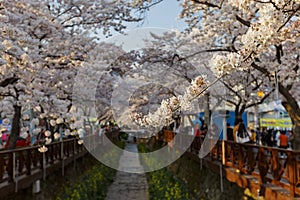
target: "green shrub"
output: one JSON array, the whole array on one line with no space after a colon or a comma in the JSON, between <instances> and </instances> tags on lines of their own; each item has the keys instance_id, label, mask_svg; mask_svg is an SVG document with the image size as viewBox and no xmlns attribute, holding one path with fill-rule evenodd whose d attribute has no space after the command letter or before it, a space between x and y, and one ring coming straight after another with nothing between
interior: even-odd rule
<instances>
[{"instance_id":1,"label":"green shrub","mask_svg":"<svg viewBox=\"0 0 300 200\"><path fill-rule=\"evenodd\" d=\"M56 198L56 200L100 200L105 198L108 186L112 183L117 171L116 170L106 166L99 162L81 176L79 178L75 183L65 184L63 188L59 193ZM109 158L116 158L116 152L110 151L111 152L106 152L105 156ZM124 149L126 143L122 142L116 142L119 147Z\"/></svg>"},{"instance_id":2,"label":"green shrub","mask_svg":"<svg viewBox=\"0 0 300 200\"><path fill-rule=\"evenodd\" d=\"M163 168L163 169L147 173L148 187L149 185L149 192L150 200L162 200L160 199L169 200L186 200L190 199L189 196L188 190L185 184L179 179L175 179L172 173L170 172L165 168ZM141 162L142 162L146 165L151 165L153 166L157 161L153 159L147 157L143 157L143 155L141 155ZM144 153L149 152L149 149L143 144L139 144L138 149L140 153Z\"/></svg>"}]
</instances>

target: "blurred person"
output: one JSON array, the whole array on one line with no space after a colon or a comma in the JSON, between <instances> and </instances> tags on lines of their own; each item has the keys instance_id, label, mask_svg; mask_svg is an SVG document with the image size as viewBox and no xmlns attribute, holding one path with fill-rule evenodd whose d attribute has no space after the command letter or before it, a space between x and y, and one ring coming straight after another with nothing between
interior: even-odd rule
<instances>
[{"instance_id":1,"label":"blurred person","mask_svg":"<svg viewBox=\"0 0 300 200\"><path fill-rule=\"evenodd\" d=\"M227 140L230 141L234 141L233 130L233 129L230 125L230 123L227 123Z\"/></svg>"},{"instance_id":2,"label":"blurred person","mask_svg":"<svg viewBox=\"0 0 300 200\"><path fill-rule=\"evenodd\" d=\"M236 135L236 141L240 143L251 143L250 138L250 134L252 134L248 132L246 127L243 121L242 120L239 124L238 129Z\"/></svg>"},{"instance_id":3,"label":"blurred person","mask_svg":"<svg viewBox=\"0 0 300 200\"><path fill-rule=\"evenodd\" d=\"M289 148L294 149L293 147L294 139L295 139L294 136L293 131L291 130L288 131L289 144Z\"/></svg>"},{"instance_id":4,"label":"blurred person","mask_svg":"<svg viewBox=\"0 0 300 200\"><path fill-rule=\"evenodd\" d=\"M256 144L259 145L261 144L261 133L259 128L257 126L256 131Z\"/></svg>"},{"instance_id":5,"label":"blurred person","mask_svg":"<svg viewBox=\"0 0 300 200\"><path fill-rule=\"evenodd\" d=\"M286 131L280 131L279 142L279 148L287 149L289 147L288 144L289 139L285 132Z\"/></svg>"},{"instance_id":6,"label":"blurred person","mask_svg":"<svg viewBox=\"0 0 300 200\"><path fill-rule=\"evenodd\" d=\"M267 146L272 147L274 144L273 139L274 141L273 136L273 129L269 129L268 131L267 129L266 138L266 142Z\"/></svg>"},{"instance_id":7,"label":"blurred person","mask_svg":"<svg viewBox=\"0 0 300 200\"><path fill-rule=\"evenodd\" d=\"M207 133L208 129L207 125L204 123L200 128L201 135L205 137Z\"/></svg>"},{"instance_id":8,"label":"blurred person","mask_svg":"<svg viewBox=\"0 0 300 200\"><path fill-rule=\"evenodd\" d=\"M266 140L267 142L267 132L265 128L264 127L260 133L261 139L261 143L262 145L266 145L267 144Z\"/></svg>"},{"instance_id":9,"label":"blurred person","mask_svg":"<svg viewBox=\"0 0 300 200\"><path fill-rule=\"evenodd\" d=\"M254 129L250 129L250 134L251 132L250 136L250 140L251 144L256 144L256 131L255 133Z\"/></svg>"},{"instance_id":10,"label":"blurred person","mask_svg":"<svg viewBox=\"0 0 300 200\"><path fill-rule=\"evenodd\" d=\"M276 132L275 130L273 134L274 142L273 140L274 144L273 146L279 147L280 145L279 137L280 137L282 131L278 130L276 130Z\"/></svg>"},{"instance_id":11,"label":"blurred person","mask_svg":"<svg viewBox=\"0 0 300 200\"><path fill-rule=\"evenodd\" d=\"M29 146L30 145L30 141L29 143L27 138L25 138L18 136L16 143L16 148ZM6 149L8 149L10 142L10 138L8 135L8 139L4 147Z\"/></svg>"},{"instance_id":12,"label":"blurred person","mask_svg":"<svg viewBox=\"0 0 300 200\"><path fill-rule=\"evenodd\" d=\"M237 142L237 137L236 139L238 128L239 128L240 122L243 122L241 121L243 120L239 119L236 121L235 122L233 129L233 133L234 141Z\"/></svg>"},{"instance_id":13,"label":"blurred person","mask_svg":"<svg viewBox=\"0 0 300 200\"><path fill-rule=\"evenodd\" d=\"M196 124L194 126L194 137L195 135L194 142L194 146L196 150L196 151L200 150L201 143L200 139L202 138L200 138L201 134L200 130L200 126L198 122L196 122Z\"/></svg>"},{"instance_id":14,"label":"blurred person","mask_svg":"<svg viewBox=\"0 0 300 200\"><path fill-rule=\"evenodd\" d=\"M208 129L208 127L204 120L200 117L199 116L199 120L201 121L200 133L201 131L201 136L205 137L207 133Z\"/></svg>"}]
</instances>

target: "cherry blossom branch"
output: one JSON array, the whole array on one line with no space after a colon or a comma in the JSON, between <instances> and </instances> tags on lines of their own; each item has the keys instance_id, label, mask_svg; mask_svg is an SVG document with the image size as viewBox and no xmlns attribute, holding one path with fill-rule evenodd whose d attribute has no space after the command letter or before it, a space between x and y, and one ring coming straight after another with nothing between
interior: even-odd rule
<instances>
[{"instance_id":1,"label":"cherry blossom branch","mask_svg":"<svg viewBox=\"0 0 300 200\"><path fill-rule=\"evenodd\" d=\"M278 33L290 20L300 9L300 6L298 6L298 8L293 11L291 15L289 15L289 16L285 21L277 30Z\"/></svg>"},{"instance_id":2,"label":"cherry blossom branch","mask_svg":"<svg viewBox=\"0 0 300 200\"><path fill-rule=\"evenodd\" d=\"M191 101L192 101L197 98L201 95L208 89L214 85L224 77L229 74L227 73L229 72L224 72L222 75L217 78L211 83L206 86L202 91L191 99Z\"/></svg>"},{"instance_id":3,"label":"cherry blossom branch","mask_svg":"<svg viewBox=\"0 0 300 200\"><path fill-rule=\"evenodd\" d=\"M139 125L146 126L152 126L157 127L167 125L173 120L173 115L180 110L190 110L192 106L191 107L191 102L196 99L200 96L204 94L206 90L213 86L215 84L221 79L229 73L225 72L217 78L211 83L205 80L207 76L199 76L194 80L192 81L192 85L188 87L184 95L183 96L179 95L178 97L172 97L168 99L162 101L161 106L154 113L150 113L142 118L141 114L136 114L132 116Z\"/></svg>"},{"instance_id":4,"label":"cherry blossom branch","mask_svg":"<svg viewBox=\"0 0 300 200\"><path fill-rule=\"evenodd\" d=\"M182 58L177 59L180 61L180 60L184 60L195 56L202 53L217 52L235 52L234 50L229 47L230 48L223 48L207 49L198 51L184 57Z\"/></svg>"}]
</instances>

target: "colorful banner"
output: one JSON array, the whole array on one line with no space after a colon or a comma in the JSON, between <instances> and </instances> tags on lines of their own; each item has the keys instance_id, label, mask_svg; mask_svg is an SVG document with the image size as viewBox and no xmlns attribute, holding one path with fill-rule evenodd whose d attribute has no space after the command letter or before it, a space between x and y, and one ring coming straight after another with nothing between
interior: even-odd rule
<instances>
[{"instance_id":1,"label":"colorful banner","mask_svg":"<svg viewBox=\"0 0 300 200\"><path fill-rule=\"evenodd\" d=\"M282 128L292 128L292 121L288 118L277 119L271 118L261 118L260 121L260 126L263 127L272 127L277 128L275 127Z\"/></svg>"}]
</instances>

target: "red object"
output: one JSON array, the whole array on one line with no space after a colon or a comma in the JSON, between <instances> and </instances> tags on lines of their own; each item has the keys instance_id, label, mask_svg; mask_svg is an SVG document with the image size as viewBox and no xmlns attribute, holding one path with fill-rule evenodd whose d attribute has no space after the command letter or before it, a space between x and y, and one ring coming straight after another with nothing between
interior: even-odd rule
<instances>
[{"instance_id":1,"label":"red object","mask_svg":"<svg viewBox=\"0 0 300 200\"><path fill-rule=\"evenodd\" d=\"M201 133L199 128L200 127L196 125L194 128L194 134L196 137L200 137Z\"/></svg>"},{"instance_id":2,"label":"red object","mask_svg":"<svg viewBox=\"0 0 300 200\"><path fill-rule=\"evenodd\" d=\"M280 142L280 146L283 147L288 147L288 136L284 134L281 134L279 137Z\"/></svg>"},{"instance_id":3,"label":"red object","mask_svg":"<svg viewBox=\"0 0 300 200\"><path fill-rule=\"evenodd\" d=\"M18 138L16 144L16 148L19 147L25 147L29 145L28 142L27 143L25 139ZM8 139L4 147L4 148L8 149L10 141L10 137L8 137Z\"/></svg>"},{"instance_id":4,"label":"red object","mask_svg":"<svg viewBox=\"0 0 300 200\"><path fill-rule=\"evenodd\" d=\"M8 134L4 133L2 135L2 141L7 141L7 135Z\"/></svg>"}]
</instances>

